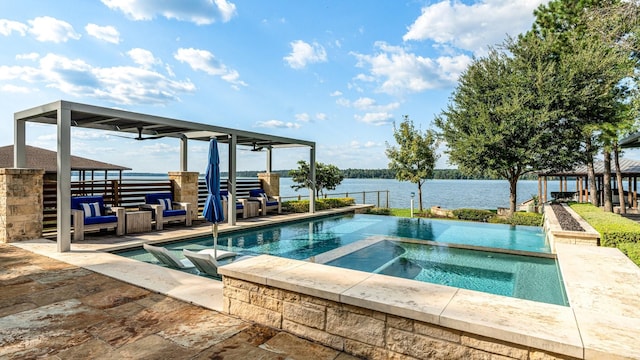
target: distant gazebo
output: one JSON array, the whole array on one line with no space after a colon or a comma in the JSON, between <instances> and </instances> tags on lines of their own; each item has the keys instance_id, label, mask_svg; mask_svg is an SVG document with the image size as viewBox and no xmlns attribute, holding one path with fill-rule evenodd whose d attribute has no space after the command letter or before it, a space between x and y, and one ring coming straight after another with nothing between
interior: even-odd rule
<instances>
[{"instance_id":1,"label":"distant gazebo","mask_svg":"<svg viewBox=\"0 0 640 360\"><path fill-rule=\"evenodd\" d=\"M555 172L543 172L538 174L538 195L542 202L547 202L547 181L550 177L559 179L560 186L558 190L560 197L570 197L575 199L580 202L588 202L593 194L589 194L588 177L587 165L582 165L569 171ZM620 159L620 168L623 181L623 189L617 188L616 173L615 168L612 168L612 190L614 199L614 203L619 203L619 194L626 196L626 203L628 207L634 208L638 208L637 183L638 177L640 177L640 161L625 159ZM604 200L604 162L597 159L594 163L594 169L596 177L597 196L601 202ZM576 181L576 192L571 192L567 191L568 187L567 185L570 180ZM624 189L625 178L628 187Z\"/></svg>"},{"instance_id":2,"label":"distant gazebo","mask_svg":"<svg viewBox=\"0 0 640 360\"><path fill-rule=\"evenodd\" d=\"M95 180L96 173L100 175L104 175L104 179L107 179L109 171L118 171L118 179L122 181L122 171L131 170L130 168L71 155L71 172L78 171L78 180ZM44 169L45 172L44 176L45 180L56 180L57 164L57 153L46 149L25 145L27 168L38 169ZM0 168L10 168L14 167L14 145L0 147Z\"/></svg>"}]
</instances>

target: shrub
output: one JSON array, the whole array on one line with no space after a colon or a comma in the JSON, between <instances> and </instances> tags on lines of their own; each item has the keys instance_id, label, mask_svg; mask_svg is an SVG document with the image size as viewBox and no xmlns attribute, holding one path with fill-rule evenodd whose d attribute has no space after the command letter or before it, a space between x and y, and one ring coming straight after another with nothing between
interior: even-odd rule
<instances>
[{"instance_id":1,"label":"shrub","mask_svg":"<svg viewBox=\"0 0 640 360\"><path fill-rule=\"evenodd\" d=\"M542 221L543 215L541 214L530 212L515 212L512 216L506 217L494 216L489 218L488 222L493 223L508 224L513 225L536 226L542 226Z\"/></svg>"},{"instance_id":2,"label":"shrub","mask_svg":"<svg viewBox=\"0 0 640 360\"><path fill-rule=\"evenodd\" d=\"M571 208L593 227L597 231L600 233L602 246L606 246L615 247L619 244L624 243L640 243L640 225L634 221L625 218L617 214L605 212L601 209L590 204L582 203L571 203Z\"/></svg>"},{"instance_id":3,"label":"shrub","mask_svg":"<svg viewBox=\"0 0 640 360\"><path fill-rule=\"evenodd\" d=\"M617 246L618 250L619 249L633 261L636 265L640 266L640 243L619 243Z\"/></svg>"},{"instance_id":4,"label":"shrub","mask_svg":"<svg viewBox=\"0 0 640 360\"><path fill-rule=\"evenodd\" d=\"M375 207L367 210L367 214L382 215L387 215L387 216L392 214L392 212L390 208L381 208Z\"/></svg>"},{"instance_id":5,"label":"shrub","mask_svg":"<svg viewBox=\"0 0 640 360\"><path fill-rule=\"evenodd\" d=\"M326 210L326 209L343 207L353 205L355 204L355 199L351 198L327 198L325 199L316 199L315 204L315 210ZM286 212L298 213L309 212L309 200L293 200L291 201L286 201L282 203L282 210Z\"/></svg>"},{"instance_id":6,"label":"shrub","mask_svg":"<svg viewBox=\"0 0 640 360\"><path fill-rule=\"evenodd\" d=\"M485 222L493 216L494 216L494 213L488 210L474 209L470 209L465 208L453 210L453 215L457 218L461 220L478 221Z\"/></svg>"}]
</instances>

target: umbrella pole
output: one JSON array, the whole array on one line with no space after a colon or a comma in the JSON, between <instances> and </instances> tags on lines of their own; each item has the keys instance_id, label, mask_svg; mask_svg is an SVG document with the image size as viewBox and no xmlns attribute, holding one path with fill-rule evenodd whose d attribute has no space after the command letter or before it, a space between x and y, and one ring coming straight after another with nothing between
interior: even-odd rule
<instances>
[{"instance_id":1,"label":"umbrella pole","mask_svg":"<svg viewBox=\"0 0 640 360\"><path fill-rule=\"evenodd\" d=\"M217 259L217 248L218 230L218 225L219 224L215 223L213 224L212 225L212 230L214 242L214 259L218 260Z\"/></svg>"}]
</instances>

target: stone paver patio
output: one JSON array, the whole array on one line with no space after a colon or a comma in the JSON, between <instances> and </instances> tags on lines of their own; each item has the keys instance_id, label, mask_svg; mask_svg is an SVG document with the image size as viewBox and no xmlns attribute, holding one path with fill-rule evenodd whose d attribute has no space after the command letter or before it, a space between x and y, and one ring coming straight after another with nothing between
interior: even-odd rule
<instances>
[{"instance_id":1,"label":"stone paver patio","mask_svg":"<svg viewBox=\"0 0 640 360\"><path fill-rule=\"evenodd\" d=\"M286 333L149 291L97 273L9 245L0 244L0 346L0 359L20 359L44 357L55 359L257 359L356 359L351 356Z\"/></svg>"}]
</instances>

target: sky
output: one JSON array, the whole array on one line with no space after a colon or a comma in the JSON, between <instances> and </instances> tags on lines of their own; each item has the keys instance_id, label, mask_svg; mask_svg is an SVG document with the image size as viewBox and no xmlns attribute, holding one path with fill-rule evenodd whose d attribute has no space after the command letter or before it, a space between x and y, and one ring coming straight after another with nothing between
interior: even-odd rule
<instances>
[{"instance_id":1,"label":"sky","mask_svg":"<svg viewBox=\"0 0 640 360\"><path fill-rule=\"evenodd\" d=\"M460 75L475 57L483 56L489 47L530 29L534 19L532 11L547 0L416 1L412 0L261 1L229 0L25 0L0 2L0 146L13 144L13 113L60 99L316 142L316 161L342 168L387 168L389 161L384 151L395 144L393 130L406 114L422 132L433 127L433 120L445 107ZM136 172L162 173L179 169L179 140L171 138L143 141L121 138L109 132L72 128L71 154L132 168ZM27 123L27 145L56 150L55 126ZM298 160L309 160L308 149L274 149L273 170L297 168ZM237 169L264 171L266 166L266 153L239 148ZM208 143L190 141L188 170L204 172ZM443 153L435 168L452 168ZM221 144L222 169L228 148Z\"/></svg>"}]
</instances>

